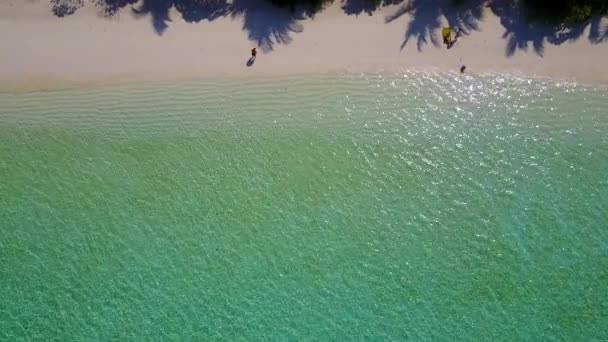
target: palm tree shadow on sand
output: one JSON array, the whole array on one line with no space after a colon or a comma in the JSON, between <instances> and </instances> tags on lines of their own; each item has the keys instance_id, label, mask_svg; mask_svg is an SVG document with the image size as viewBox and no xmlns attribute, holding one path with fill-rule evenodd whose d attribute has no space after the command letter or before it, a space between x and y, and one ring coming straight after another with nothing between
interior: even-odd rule
<instances>
[{"instance_id":1,"label":"palm tree shadow on sand","mask_svg":"<svg viewBox=\"0 0 608 342\"><path fill-rule=\"evenodd\" d=\"M374 5L369 0L335 0L340 2L342 10L348 15L372 14L378 7L402 3L396 11L384 19L387 24L396 21L406 14L410 16L401 45L401 50L414 39L419 52L427 44L440 45L439 31L443 25L462 30L465 35L479 29L479 24L483 19L484 7L488 7L499 18L504 30L502 38L506 41L505 54L510 57L514 55L518 50L527 51L530 46L537 55L543 56L545 44L559 45L568 41L574 41L583 36L589 26L588 40L593 44L608 42L608 18L596 17L583 24L571 27L553 27L530 23L523 12L521 5L517 5L514 0L461 0L459 5L454 4L455 0L383 0ZM314 16L314 11L310 8L295 8L290 10L275 7L266 0L175 0L49 0L54 14L59 17L73 15L88 2L96 6L102 16L113 17L126 11L138 18L150 18L154 31L161 36L168 28L171 21L170 15L172 7L189 23L209 22L225 17L242 21L242 29L247 32L248 38L264 52L272 51L278 45L285 45L291 43L294 35L303 31L303 20Z\"/></svg>"},{"instance_id":2,"label":"palm tree shadow on sand","mask_svg":"<svg viewBox=\"0 0 608 342\"><path fill-rule=\"evenodd\" d=\"M590 42L594 44L598 44L604 42L608 42L608 19L605 20L605 23L602 28L602 17L596 17L591 20L590 25L589 37L588 38Z\"/></svg>"},{"instance_id":3,"label":"palm tree shadow on sand","mask_svg":"<svg viewBox=\"0 0 608 342\"><path fill-rule=\"evenodd\" d=\"M360 15L364 13L368 15L372 15L378 8L391 5L396 5L404 1L402 0L380 0L376 1L364 0L341 0L341 7L344 12L348 15Z\"/></svg>"},{"instance_id":4,"label":"palm tree shadow on sand","mask_svg":"<svg viewBox=\"0 0 608 342\"><path fill-rule=\"evenodd\" d=\"M68 16L73 14L84 5L83 0L49 0L52 7L52 11L55 16L59 17L63 17Z\"/></svg>"},{"instance_id":5,"label":"palm tree shadow on sand","mask_svg":"<svg viewBox=\"0 0 608 342\"><path fill-rule=\"evenodd\" d=\"M502 38L506 41L505 54L509 58L519 50L527 52L530 46L539 57L544 55L545 44L559 45L565 42L578 40L585 32L586 28L590 26L588 38L591 43L596 44L608 41L608 23L602 24L603 17L595 17L584 23L572 26L560 26L554 27L530 22L521 5L512 0L466 0L459 4L455 4L453 0L409 0L401 5L395 12L384 19L386 23L392 23L406 14L411 16L406 28L401 46L401 50L414 38L418 51L422 51L424 45L429 44L440 46L439 32L444 25L457 29L461 29L464 34L469 34L473 31L479 30L479 24L483 20L484 8L488 8L495 15L499 18L504 30Z\"/></svg>"},{"instance_id":6,"label":"palm tree shadow on sand","mask_svg":"<svg viewBox=\"0 0 608 342\"><path fill-rule=\"evenodd\" d=\"M301 21L308 18L304 10L294 10L292 11L275 7L263 0L234 0L232 4L230 13L232 18L242 20L242 29L248 33L249 40L253 41L264 52L268 52L274 50L275 45L285 45L292 42L292 34L303 32L303 28Z\"/></svg>"},{"instance_id":7,"label":"palm tree shadow on sand","mask_svg":"<svg viewBox=\"0 0 608 342\"><path fill-rule=\"evenodd\" d=\"M546 43L553 45L560 45L566 42L572 42L577 40L583 36L587 27L590 27L588 39L591 43L596 44L603 42L608 41L608 24L603 28L601 27L602 17L597 16L581 24L570 26L563 25L553 26L530 22L522 6L518 6L510 0L494 0L489 6L493 13L500 18L500 21L505 30L502 37L506 42L505 54L509 57L513 56L517 51L528 51L530 46L538 56L543 57Z\"/></svg>"},{"instance_id":8,"label":"palm tree shadow on sand","mask_svg":"<svg viewBox=\"0 0 608 342\"><path fill-rule=\"evenodd\" d=\"M301 21L314 15L310 8L295 8L290 10L276 7L265 0L233 0L229 2L225 0L50 0L54 14L59 17L73 15L88 1L96 6L102 16L110 18L129 10L137 18L150 17L153 29L158 35L162 35L168 28L171 21L170 15L172 7L179 13L186 22L193 23L204 21L210 22L223 17L229 17L233 20L242 20L242 30L247 32L248 38L259 46L261 50L265 52L272 51L276 45L282 45L289 44L292 40L292 35L304 31Z\"/></svg>"},{"instance_id":9,"label":"palm tree shadow on sand","mask_svg":"<svg viewBox=\"0 0 608 342\"><path fill-rule=\"evenodd\" d=\"M474 0L468 1L466 5L454 5L452 0L410 0L403 4L392 14L384 18L386 23L391 23L406 14L410 15L411 17L406 29L401 47L402 50L411 40L415 38L418 51L422 51L423 46L430 43L439 48L441 42L439 35L442 26L446 25L456 29L461 29L465 35L474 30L479 30L479 23L483 16L483 8L484 0Z\"/></svg>"}]
</instances>

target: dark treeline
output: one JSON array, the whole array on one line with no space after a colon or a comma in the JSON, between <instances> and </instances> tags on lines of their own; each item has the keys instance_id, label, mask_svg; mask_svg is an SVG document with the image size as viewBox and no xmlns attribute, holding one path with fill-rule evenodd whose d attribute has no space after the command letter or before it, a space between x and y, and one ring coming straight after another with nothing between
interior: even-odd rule
<instances>
[{"instance_id":1,"label":"dark treeline","mask_svg":"<svg viewBox=\"0 0 608 342\"><path fill-rule=\"evenodd\" d=\"M591 19L593 16L606 14L608 10L608 0L521 0L522 4L528 11L530 21L538 21L554 25L565 25L581 23Z\"/></svg>"},{"instance_id":2,"label":"dark treeline","mask_svg":"<svg viewBox=\"0 0 608 342\"><path fill-rule=\"evenodd\" d=\"M312 13L320 12L326 5L332 4L333 0L267 0L272 4L282 8L288 8L295 11L299 7L303 7L307 9Z\"/></svg>"}]
</instances>

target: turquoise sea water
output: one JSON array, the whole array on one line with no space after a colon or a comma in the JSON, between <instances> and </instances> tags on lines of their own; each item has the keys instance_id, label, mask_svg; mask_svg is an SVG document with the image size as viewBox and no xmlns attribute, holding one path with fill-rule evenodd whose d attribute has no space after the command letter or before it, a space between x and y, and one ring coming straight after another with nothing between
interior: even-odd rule
<instances>
[{"instance_id":1,"label":"turquoise sea water","mask_svg":"<svg viewBox=\"0 0 608 342\"><path fill-rule=\"evenodd\" d=\"M261 80L227 79L0 96L0 340L360 340L608 340L608 93L605 89L555 81L494 74L475 76L407 72L398 74L326 75Z\"/></svg>"}]
</instances>

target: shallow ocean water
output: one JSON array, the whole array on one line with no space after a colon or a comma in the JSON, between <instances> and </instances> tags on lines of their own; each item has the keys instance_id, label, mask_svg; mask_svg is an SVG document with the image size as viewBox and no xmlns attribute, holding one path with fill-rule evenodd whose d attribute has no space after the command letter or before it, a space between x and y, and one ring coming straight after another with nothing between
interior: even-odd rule
<instances>
[{"instance_id":1,"label":"shallow ocean water","mask_svg":"<svg viewBox=\"0 0 608 342\"><path fill-rule=\"evenodd\" d=\"M608 340L608 90L573 83L500 74L465 76L446 73L408 72L393 74L348 74L268 79L228 79L84 89L0 96L0 340L107 340L111 339L224 340Z\"/></svg>"}]
</instances>

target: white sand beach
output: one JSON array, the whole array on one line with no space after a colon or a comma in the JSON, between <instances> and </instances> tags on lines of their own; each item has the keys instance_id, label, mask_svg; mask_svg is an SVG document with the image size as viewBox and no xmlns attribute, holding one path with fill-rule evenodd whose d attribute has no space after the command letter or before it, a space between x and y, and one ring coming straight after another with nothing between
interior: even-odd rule
<instances>
[{"instance_id":1,"label":"white sand beach","mask_svg":"<svg viewBox=\"0 0 608 342\"><path fill-rule=\"evenodd\" d=\"M0 40L3 44L0 59L0 91L9 92L53 89L96 84L234 76L258 76L349 71L395 71L407 69L432 69L458 72L461 65L467 65L467 73L500 72L520 72L531 75L546 76L597 84L608 84L608 18L598 19L578 29L561 31L527 24L521 14L503 3L480 1L473 10L463 11L444 5L442 1L412 1L383 7L370 14L350 2L337 1L311 19L272 7L261 0L224 2L218 1L208 8L147 8L143 0L114 9L117 13L107 13L107 9L79 0L50 1L44 0L5 0L0 3ZM450 50L441 43L440 30L445 25L462 28L466 33ZM259 53L254 65L246 65L252 47L258 47Z\"/></svg>"}]
</instances>

